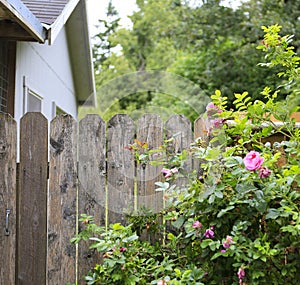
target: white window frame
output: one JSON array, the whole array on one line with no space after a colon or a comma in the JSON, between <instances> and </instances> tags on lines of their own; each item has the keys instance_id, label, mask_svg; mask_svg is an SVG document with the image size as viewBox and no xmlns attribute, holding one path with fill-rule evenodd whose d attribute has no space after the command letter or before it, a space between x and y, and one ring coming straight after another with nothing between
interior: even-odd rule
<instances>
[{"instance_id":1,"label":"white window frame","mask_svg":"<svg viewBox=\"0 0 300 285\"><path fill-rule=\"evenodd\" d=\"M52 101L52 119L56 117L57 115L62 114L68 114L65 110L58 105L57 105L55 101Z\"/></svg>"},{"instance_id":2,"label":"white window frame","mask_svg":"<svg viewBox=\"0 0 300 285\"><path fill-rule=\"evenodd\" d=\"M24 76L23 77L23 114L25 114L28 112L30 112L30 107L29 109L28 102L29 96L33 96L37 99L40 100L41 106L40 110L39 112L43 113L43 98L34 86L29 80L28 77Z\"/></svg>"}]
</instances>

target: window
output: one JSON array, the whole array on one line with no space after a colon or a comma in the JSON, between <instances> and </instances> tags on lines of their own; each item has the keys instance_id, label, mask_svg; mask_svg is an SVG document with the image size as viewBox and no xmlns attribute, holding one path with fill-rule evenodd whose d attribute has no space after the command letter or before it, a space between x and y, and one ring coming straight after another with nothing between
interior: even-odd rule
<instances>
[{"instance_id":1,"label":"window","mask_svg":"<svg viewBox=\"0 0 300 285\"><path fill-rule=\"evenodd\" d=\"M42 110L42 98L33 92L32 90L28 89L27 98L27 112L41 112Z\"/></svg>"},{"instance_id":2,"label":"window","mask_svg":"<svg viewBox=\"0 0 300 285\"><path fill-rule=\"evenodd\" d=\"M57 106L55 102L53 100L52 105L52 118L53 118L58 115L63 114L67 114L65 111L58 106Z\"/></svg>"},{"instance_id":3,"label":"window","mask_svg":"<svg viewBox=\"0 0 300 285\"><path fill-rule=\"evenodd\" d=\"M16 42L12 42L8 41L0 40L0 112L10 113L13 117L14 115L15 81L16 47Z\"/></svg>"},{"instance_id":4,"label":"window","mask_svg":"<svg viewBox=\"0 0 300 285\"><path fill-rule=\"evenodd\" d=\"M23 78L24 96L23 107L23 111L24 115L26 112L42 112L42 103L43 99L36 90L38 89L34 88L36 89L33 88L33 83L29 81L28 77L24 76Z\"/></svg>"}]
</instances>

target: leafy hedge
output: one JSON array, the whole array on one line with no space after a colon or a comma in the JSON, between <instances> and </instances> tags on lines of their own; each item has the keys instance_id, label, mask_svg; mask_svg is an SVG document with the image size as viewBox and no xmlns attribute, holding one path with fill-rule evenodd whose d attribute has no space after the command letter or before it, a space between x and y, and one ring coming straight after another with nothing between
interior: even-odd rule
<instances>
[{"instance_id":1,"label":"leafy hedge","mask_svg":"<svg viewBox=\"0 0 300 285\"><path fill-rule=\"evenodd\" d=\"M88 284L173 284L204 284L208 285L217 284L285 284L296 285L300 284L300 129L295 120L290 118L292 113L298 110L290 101L275 103L275 99L279 91L272 92L267 86L262 92L263 101L257 100L253 102L247 92L235 95L235 110L227 110L227 101L218 90L212 97L212 102L207 106L206 119L210 122L210 126L205 132L207 139L198 139L191 145L190 152L199 159L200 168L188 174L189 182L187 186L175 187L177 178L183 175L181 166L184 162L181 155L167 156L163 171L165 178L164 183L157 183L158 191L164 191L169 200L166 209L160 213L129 217L130 224L126 226L115 224L106 229L93 224L93 218L84 215L81 221L85 223L86 229L73 238L73 243L90 238L94 241L92 247L103 253L103 261L84 277ZM279 35L280 27L276 25L269 27L263 27L265 34L264 41L259 48L266 52L267 66L279 65L283 69L278 76L286 76L290 86L299 79L299 59L289 44L291 37ZM140 239L140 235L146 231L161 237L157 242L151 243ZM137 143L129 148L139 159L140 147ZM282 134L282 141L273 142L269 139L275 134ZM282 123L273 123L274 117ZM143 155L143 159L150 163L148 158ZM162 218L164 223L157 223Z\"/></svg>"}]
</instances>

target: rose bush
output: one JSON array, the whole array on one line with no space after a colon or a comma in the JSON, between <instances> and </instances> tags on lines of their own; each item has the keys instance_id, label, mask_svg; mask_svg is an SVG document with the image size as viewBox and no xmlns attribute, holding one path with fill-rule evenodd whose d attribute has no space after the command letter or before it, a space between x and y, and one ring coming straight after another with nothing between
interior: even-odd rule
<instances>
[{"instance_id":1,"label":"rose bush","mask_svg":"<svg viewBox=\"0 0 300 285\"><path fill-rule=\"evenodd\" d=\"M190 151L200 164L193 174L189 174L190 181L187 185L176 187L176 175L181 175L180 160L183 156L176 154L172 157L161 155L169 158L165 163L163 171L166 182L158 182L159 191L165 191L168 197L175 197L170 206L161 213L142 216L128 216L130 226L112 225L109 230L99 229L91 223L87 224L86 229L73 239L74 243L94 235L98 236L92 247L103 253L104 259L86 277L87 284L165 284L170 285L185 284L210 285L217 284L250 285L279 284L300 285L300 128L289 115L299 109L288 102L275 102L278 90L272 93L268 87L262 91L263 100L252 102L247 93L235 94L235 110L227 110L226 100L218 90L212 97L212 101L207 108L207 120L211 121L211 128L205 131L210 141L198 138L191 146ZM261 48L266 51L272 65L281 64L287 71L281 75L287 75L290 80L298 80L299 72L299 59L288 46L289 37L278 37L279 27L275 25L268 28L264 27L266 34ZM148 231L149 218L156 225L161 218L165 221L159 226L155 227L154 232L164 237L163 242L151 243L139 239L140 232ZM145 150L142 156L138 151L138 143L128 148L140 163L150 163L152 152ZM273 123L272 116L278 119L281 123ZM143 143L140 147L147 149L147 145Z\"/></svg>"}]
</instances>

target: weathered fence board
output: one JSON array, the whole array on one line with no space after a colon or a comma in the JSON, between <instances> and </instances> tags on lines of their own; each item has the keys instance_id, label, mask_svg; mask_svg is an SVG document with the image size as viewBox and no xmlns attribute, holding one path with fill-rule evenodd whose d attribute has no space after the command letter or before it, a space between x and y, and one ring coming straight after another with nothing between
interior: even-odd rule
<instances>
[{"instance_id":1,"label":"weathered fence board","mask_svg":"<svg viewBox=\"0 0 300 285\"><path fill-rule=\"evenodd\" d=\"M138 209L144 208L144 207L152 209L155 212L161 210L163 207L162 192L155 192L155 185L154 183L161 180L161 166L154 166L147 164L140 163L137 167L137 183L138 195L137 199L138 203ZM148 143L149 149L158 149L163 143L164 134L163 131L163 123L159 116L151 114L146 114L138 120L137 135L137 140L143 143Z\"/></svg>"},{"instance_id":2,"label":"weathered fence board","mask_svg":"<svg viewBox=\"0 0 300 285\"><path fill-rule=\"evenodd\" d=\"M16 239L16 162L17 130L15 121L7 114L0 114L0 254L0 284L15 284L15 261Z\"/></svg>"},{"instance_id":3,"label":"weathered fence board","mask_svg":"<svg viewBox=\"0 0 300 285\"><path fill-rule=\"evenodd\" d=\"M20 128L21 132L20 141L20 167L18 209L19 207L18 230L18 245L17 249L18 263L18 269L17 284L21 285L36 284L45 284L46 280L46 260L47 238L47 173L48 151L48 127L46 118L41 113L28 113L21 119Z\"/></svg>"},{"instance_id":4,"label":"weathered fence board","mask_svg":"<svg viewBox=\"0 0 300 285\"><path fill-rule=\"evenodd\" d=\"M167 139L174 138L174 142L172 145L172 151L175 153L180 153L184 150L188 149L193 140L193 136L192 132L191 123L187 118L182 115L172 115L166 123L166 135Z\"/></svg>"},{"instance_id":5,"label":"weathered fence board","mask_svg":"<svg viewBox=\"0 0 300 285\"><path fill-rule=\"evenodd\" d=\"M133 120L128 115L115 115L108 123L108 132L107 167L107 178L108 202L107 206L108 210L108 223L114 223L119 222L124 224L126 211L132 212L134 209L134 202L135 166L132 153L125 148L129 146L128 145L133 143L135 132L135 128Z\"/></svg>"},{"instance_id":6,"label":"weathered fence board","mask_svg":"<svg viewBox=\"0 0 300 285\"><path fill-rule=\"evenodd\" d=\"M77 124L71 116L66 115L57 117L51 122L50 129L50 142L51 146L50 151L49 179L48 228L48 285L66 284L68 282L75 283L76 275L76 249L75 245L70 243L70 239L76 234L77 182Z\"/></svg>"},{"instance_id":7,"label":"weathered fence board","mask_svg":"<svg viewBox=\"0 0 300 285\"><path fill-rule=\"evenodd\" d=\"M188 149L193 140L193 136L192 132L191 123L187 118L182 115L172 115L166 123L166 133L167 139L173 138L173 141L169 145L169 151L174 154L179 154ZM189 156L182 166L181 172L182 170L184 177L179 177L175 183L178 186L184 185L187 181L187 177L192 170L192 165L193 161L191 156Z\"/></svg>"},{"instance_id":8,"label":"weathered fence board","mask_svg":"<svg viewBox=\"0 0 300 285\"><path fill-rule=\"evenodd\" d=\"M88 115L79 124L79 133L77 133L77 123L71 116L65 115L57 117L50 123L50 143L48 147L48 121L39 113L28 113L22 118L20 128L20 163L18 169L16 160L17 130L15 121L8 115L0 114L0 284L11 285L63 285L70 283L84 284L83 277L101 258L88 250L88 244L79 243L77 252L75 245L70 243L70 239L75 236L77 229L82 230L85 225L77 224L78 213L92 215L98 225L107 226L107 223L125 222L124 212L149 208L154 212L160 211L164 206L162 192L155 191L155 182L163 180L162 166L154 166L149 163L135 163L133 151L128 150L128 145L133 143L135 137L140 144L147 143L148 147L144 151L159 149L164 143L164 139L175 138L168 146L171 152L179 153L188 148L193 139L191 123L182 115L174 115L164 124L158 115L145 114L137 123L137 127L128 115L116 115L106 124L98 115ZM211 124L206 119L199 118L194 125L195 138L199 137L208 141ZM196 168L200 176L199 160L188 160L183 166L187 175ZM153 242L162 237L149 235L145 230L141 235ZM176 185L183 185L185 177L175 181ZM50 161L48 166L48 152L50 148ZM5 215L9 209L8 221ZM49 166L49 178L46 177ZM152 160L155 153L150 153ZM273 140L281 140L279 136Z\"/></svg>"},{"instance_id":9,"label":"weathered fence board","mask_svg":"<svg viewBox=\"0 0 300 285\"><path fill-rule=\"evenodd\" d=\"M93 216L97 225L105 226L106 188L106 134L106 126L104 121L97 115L89 115L80 121L79 126L78 159L78 214L85 214ZM82 278L99 260L99 258L95 250L92 255L87 243L80 243L78 250L78 272L79 284L85 284ZM81 231L84 226L83 224L79 224L79 231Z\"/></svg>"},{"instance_id":10,"label":"weathered fence board","mask_svg":"<svg viewBox=\"0 0 300 285\"><path fill-rule=\"evenodd\" d=\"M194 125L194 138L200 138L205 141L208 141L208 131L211 126L211 122L202 116L195 120Z\"/></svg>"}]
</instances>

